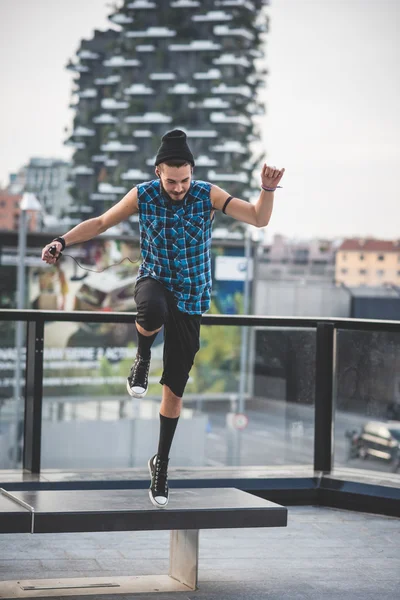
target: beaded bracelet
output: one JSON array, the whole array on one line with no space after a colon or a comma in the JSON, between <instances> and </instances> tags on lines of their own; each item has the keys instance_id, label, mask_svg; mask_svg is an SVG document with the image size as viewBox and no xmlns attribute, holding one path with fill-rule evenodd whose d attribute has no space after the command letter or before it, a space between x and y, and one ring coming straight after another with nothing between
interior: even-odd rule
<instances>
[{"instance_id":1,"label":"beaded bracelet","mask_svg":"<svg viewBox=\"0 0 400 600\"><path fill-rule=\"evenodd\" d=\"M261 189L263 189L265 191L274 191L278 188L282 188L282 186L278 186L275 188L269 188L261 185Z\"/></svg>"}]
</instances>

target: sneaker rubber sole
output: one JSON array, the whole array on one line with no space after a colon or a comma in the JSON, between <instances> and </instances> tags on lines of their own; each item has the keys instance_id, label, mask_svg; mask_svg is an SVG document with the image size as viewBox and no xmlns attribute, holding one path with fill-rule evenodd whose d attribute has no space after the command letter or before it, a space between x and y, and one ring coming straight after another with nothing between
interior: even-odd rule
<instances>
[{"instance_id":1,"label":"sneaker rubber sole","mask_svg":"<svg viewBox=\"0 0 400 600\"><path fill-rule=\"evenodd\" d=\"M126 385L127 391L130 396L138 399L142 398L147 395L148 389L148 387L143 393L139 394L131 390L128 380L127 379Z\"/></svg>"}]
</instances>

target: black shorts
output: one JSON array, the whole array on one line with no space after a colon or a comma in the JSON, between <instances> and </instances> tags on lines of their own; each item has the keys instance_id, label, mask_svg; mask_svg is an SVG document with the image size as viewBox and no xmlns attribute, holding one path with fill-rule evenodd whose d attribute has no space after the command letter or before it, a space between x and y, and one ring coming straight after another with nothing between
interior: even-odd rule
<instances>
[{"instance_id":1,"label":"black shorts","mask_svg":"<svg viewBox=\"0 0 400 600\"><path fill-rule=\"evenodd\" d=\"M163 371L160 383L167 385L176 396L182 397L195 356L199 349L201 315L192 315L179 311L173 294L159 282L151 278L143 278L136 283L134 297L137 307L137 323L147 331L154 331L164 325Z\"/></svg>"}]
</instances>

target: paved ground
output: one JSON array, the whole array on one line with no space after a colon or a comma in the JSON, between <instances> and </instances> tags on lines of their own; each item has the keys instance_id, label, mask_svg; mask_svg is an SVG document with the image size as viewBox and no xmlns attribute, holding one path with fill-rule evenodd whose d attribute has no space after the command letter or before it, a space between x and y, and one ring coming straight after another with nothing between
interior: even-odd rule
<instances>
[{"instance_id":1,"label":"paved ground","mask_svg":"<svg viewBox=\"0 0 400 600\"><path fill-rule=\"evenodd\" d=\"M152 597L164 600L261 600L395 600L399 597L400 581L400 519L316 507L290 507L288 528L202 531L200 536L199 591L177 594L143 595L129 596L138 600L148 600ZM0 535L0 580L69 577L160 574L168 572L169 532L116 533L37 535ZM102 600L127 600L128 596L115 595L96 595L87 598Z\"/></svg>"}]
</instances>

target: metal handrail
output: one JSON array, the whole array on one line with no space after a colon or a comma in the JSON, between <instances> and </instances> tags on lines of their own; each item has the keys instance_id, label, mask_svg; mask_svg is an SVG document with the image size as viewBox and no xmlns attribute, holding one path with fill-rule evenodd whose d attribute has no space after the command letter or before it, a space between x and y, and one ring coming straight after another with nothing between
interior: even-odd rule
<instances>
[{"instance_id":1,"label":"metal handrail","mask_svg":"<svg viewBox=\"0 0 400 600\"><path fill-rule=\"evenodd\" d=\"M330 324L336 329L395 332L400 332L400 321L373 319L364 319L333 317L297 317L275 316L241 315L205 314L202 318L202 324L206 325L247 326L259 326L315 328L321 323ZM13 309L0 309L0 321L14 321L35 322L42 321L116 323L133 323L136 318L136 312L72 311L50 311L27 309L23 310Z\"/></svg>"}]
</instances>

